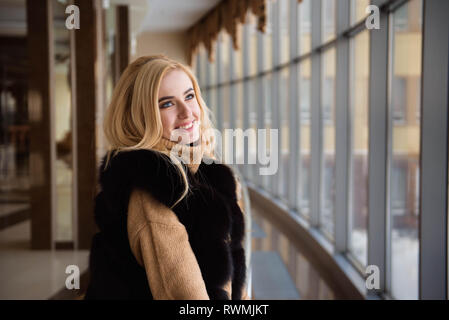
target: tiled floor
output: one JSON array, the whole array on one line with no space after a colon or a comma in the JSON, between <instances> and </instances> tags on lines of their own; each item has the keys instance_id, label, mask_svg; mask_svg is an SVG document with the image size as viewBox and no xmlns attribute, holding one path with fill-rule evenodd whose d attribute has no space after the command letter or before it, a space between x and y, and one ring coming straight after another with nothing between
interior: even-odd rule
<instances>
[{"instance_id":1,"label":"tiled floor","mask_svg":"<svg viewBox=\"0 0 449 320\"><path fill-rule=\"evenodd\" d=\"M267 220L263 218L263 212L257 211L262 209L252 207L252 252L251 256L252 274L252 291L254 300L264 299L269 300L323 299L333 299L333 293L305 257L289 242L288 238L279 231Z\"/></svg>"},{"instance_id":2,"label":"tiled floor","mask_svg":"<svg viewBox=\"0 0 449 320\"><path fill-rule=\"evenodd\" d=\"M89 251L57 250L53 251L45 250L30 250L30 219L0 231L0 299L48 299L65 288L65 282L68 276L65 272L68 265L78 265L81 274L87 270ZM254 207L252 213L252 252L251 256L252 266L252 287L253 299L333 299L333 294L308 262L290 243L286 237L269 223Z\"/></svg>"},{"instance_id":3,"label":"tiled floor","mask_svg":"<svg viewBox=\"0 0 449 320\"><path fill-rule=\"evenodd\" d=\"M88 250L72 251L74 250L30 250L30 219L0 231L0 299L48 299L63 288L65 288L65 282L68 276L65 272L68 265L77 265L80 271L80 275L87 269L88 263Z\"/></svg>"},{"instance_id":4,"label":"tiled floor","mask_svg":"<svg viewBox=\"0 0 449 320\"><path fill-rule=\"evenodd\" d=\"M252 253L253 269L252 274L254 299L259 300L281 299L284 300L298 300L300 297L294 282L290 276L287 269L278 253L274 251L255 251Z\"/></svg>"}]
</instances>

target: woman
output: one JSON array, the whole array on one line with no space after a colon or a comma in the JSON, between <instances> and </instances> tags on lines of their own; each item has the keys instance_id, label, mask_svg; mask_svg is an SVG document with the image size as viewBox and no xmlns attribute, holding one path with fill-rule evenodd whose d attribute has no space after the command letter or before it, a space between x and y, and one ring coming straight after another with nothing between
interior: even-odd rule
<instances>
[{"instance_id":1,"label":"woman","mask_svg":"<svg viewBox=\"0 0 449 320\"><path fill-rule=\"evenodd\" d=\"M85 299L189 299L193 300L222 299L247 299L245 282L246 278L245 253L242 245L244 238L244 219L240 201L239 184L229 167L209 160L214 159L214 142L209 111L201 97L199 87L194 76L187 67L162 55L139 58L127 67L116 86L105 118L104 131L111 148L103 159L99 172L100 191L95 199L95 221L100 230L93 238L89 260L90 280Z\"/></svg>"}]
</instances>

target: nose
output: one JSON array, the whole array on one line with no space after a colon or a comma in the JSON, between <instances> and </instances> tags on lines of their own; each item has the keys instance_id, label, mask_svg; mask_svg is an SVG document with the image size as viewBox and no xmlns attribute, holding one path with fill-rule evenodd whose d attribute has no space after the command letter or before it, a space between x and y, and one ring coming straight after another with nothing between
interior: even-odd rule
<instances>
[{"instance_id":1,"label":"nose","mask_svg":"<svg viewBox=\"0 0 449 320\"><path fill-rule=\"evenodd\" d=\"M190 118L192 113L190 107L183 101L182 100L179 104L178 117L181 119L185 119Z\"/></svg>"}]
</instances>

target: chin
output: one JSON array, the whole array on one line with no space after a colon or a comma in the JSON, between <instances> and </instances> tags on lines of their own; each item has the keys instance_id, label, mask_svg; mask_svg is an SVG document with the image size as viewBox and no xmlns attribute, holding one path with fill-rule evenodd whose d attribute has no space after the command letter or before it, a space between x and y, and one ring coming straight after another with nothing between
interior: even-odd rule
<instances>
[{"instance_id":1,"label":"chin","mask_svg":"<svg viewBox=\"0 0 449 320\"><path fill-rule=\"evenodd\" d=\"M177 134L173 135L173 134L178 129L174 129L171 136L170 140L176 142L180 143L189 144L196 141L200 138L199 128L192 132L181 132L177 131Z\"/></svg>"},{"instance_id":2,"label":"chin","mask_svg":"<svg viewBox=\"0 0 449 320\"><path fill-rule=\"evenodd\" d=\"M193 133L189 138L190 141L188 142L191 143L197 141L200 137L199 132L195 132L197 133Z\"/></svg>"}]
</instances>

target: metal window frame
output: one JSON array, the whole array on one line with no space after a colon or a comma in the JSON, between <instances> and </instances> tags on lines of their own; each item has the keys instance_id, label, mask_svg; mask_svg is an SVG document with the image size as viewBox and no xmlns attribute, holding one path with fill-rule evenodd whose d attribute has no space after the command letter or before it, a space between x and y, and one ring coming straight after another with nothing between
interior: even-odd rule
<instances>
[{"instance_id":1,"label":"metal window frame","mask_svg":"<svg viewBox=\"0 0 449 320\"><path fill-rule=\"evenodd\" d=\"M379 290L368 290L368 295L376 295L381 292L385 292L386 284L386 246L388 233L387 230L387 217L386 213L387 205L387 194L386 190L387 182L387 144L388 140L387 131L387 126L388 106L387 99L388 95L386 81L388 78L388 69L389 63L388 52L389 26L388 15L381 11L380 18L381 29L370 32L370 61L369 96L369 149L368 172L368 253L367 265L376 265L379 269L380 274L379 285ZM386 2L383 0L373 0L371 4L379 6Z\"/></svg>"},{"instance_id":2,"label":"metal window frame","mask_svg":"<svg viewBox=\"0 0 449 320\"><path fill-rule=\"evenodd\" d=\"M211 89L206 87L210 82L211 78L210 64L208 62L208 55L207 53L203 55L203 62L205 66L205 83L203 84L204 88L204 91L206 94L207 105L210 109L211 104L210 93Z\"/></svg>"},{"instance_id":3,"label":"metal window frame","mask_svg":"<svg viewBox=\"0 0 449 320\"><path fill-rule=\"evenodd\" d=\"M229 103L230 103L229 108L229 128L235 130L237 126L236 118L237 112L236 113L237 95L236 84L229 84L229 92L230 96ZM235 71L234 69L235 59L232 41L227 41L227 48L226 48L229 52L229 77L232 81L235 77ZM232 147L231 151L232 155L232 163L235 164L237 147L233 140L232 142ZM231 140L234 139L233 136L232 136Z\"/></svg>"},{"instance_id":4,"label":"metal window frame","mask_svg":"<svg viewBox=\"0 0 449 320\"><path fill-rule=\"evenodd\" d=\"M348 130L351 124L349 120L349 99L350 81L349 70L350 65L349 61L350 43L350 38L344 37L337 42L336 49L336 68L335 117L336 127L335 131L336 159L336 166L335 183L338 188L336 188L334 219L334 234L335 248L337 252L344 253L348 252L348 219L349 215L348 206L349 178L349 158L350 146L349 141L350 135ZM336 10L337 19L336 33L340 34L350 26L350 0L339 0Z\"/></svg>"},{"instance_id":5,"label":"metal window frame","mask_svg":"<svg viewBox=\"0 0 449 320\"><path fill-rule=\"evenodd\" d=\"M387 141L386 148L387 146L386 161L386 207L385 211L386 227L386 241L385 254L386 258L385 271L385 287L384 292L393 298L392 279L392 258L391 225L391 213L390 209L391 197L391 179L393 163L392 159L393 153L393 135L394 125L393 112L389 109L392 105L391 96L392 98L392 68L394 68L394 53L393 28L394 20L391 12L387 13L388 25L388 36L387 40L388 60L387 87L387 115L386 119L387 127Z\"/></svg>"},{"instance_id":6,"label":"metal window frame","mask_svg":"<svg viewBox=\"0 0 449 320\"><path fill-rule=\"evenodd\" d=\"M423 53L422 60L421 147L420 189L421 197L420 205L421 209L420 222L419 295L419 299L448 299L448 210L447 206L448 194L448 115L449 99L448 92L449 82L448 78L449 72L449 21L447 17L449 10L449 2L444 0L433 0L431 1L423 1Z\"/></svg>"},{"instance_id":7,"label":"metal window frame","mask_svg":"<svg viewBox=\"0 0 449 320\"><path fill-rule=\"evenodd\" d=\"M296 192L298 198L296 201L294 208L296 207L297 214L308 221L310 214L310 208L308 216L304 214L301 210L301 203L304 190L302 184L302 175L304 174L302 171L303 166L302 165L303 158L301 152L302 149L301 144L301 130L303 125L302 118L302 113L300 101L301 91L301 77L302 69L305 65L298 60L297 75L298 101L297 111L298 131L297 136L294 137L297 139L297 150L298 157L296 163L297 163ZM297 55L301 55L302 51L301 40L302 25L299 20L300 20L302 16L302 12L304 8L304 1L298 6L297 13L297 39L299 39L297 47ZM311 200L311 187L310 182L307 187L309 194L309 207ZM309 51L304 54L308 57L303 60L309 59L312 51L312 46ZM311 104L311 83L309 86L310 105ZM311 121L311 107L309 104L309 121ZM309 2L310 17L311 19L311 8L312 4L313 3ZM311 181L310 173L308 180ZM309 162L311 162L310 155L309 158ZM311 65L311 58L310 63Z\"/></svg>"},{"instance_id":8,"label":"metal window frame","mask_svg":"<svg viewBox=\"0 0 449 320\"><path fill-rule=\"evenodd\" d=\"M333 49L335 50L335 63L337 55L336 51L336 45L332 45L325 48L319 55L321 64L320 75L321 102L319 106L320 110L320 120L319 118L321 129L321 147L320 152L321 156L320 161L320 192L319 196L320 206L320 210L319 214L320 216L319 227L321 232L327 237L330 242L335 243L335 236L334 232L335 226L335 222L332 229L332 234L324 226L321 219L321 215L323 211L323 204L325 201L325 192L326 184L325 180L326 174L326 162L324 146L325 142L324 140L325 136L325 128L326 120L324 114L324 110L323 99L322 94L324 90L325 71L325 64L323 67L323 60L325 60L325 55ZM336 84L338 80L335 68L335 82L333 86L334 113L336 110ZM336 142L336 121L330 120L331 124L333 122L335 130L334 138L335 140L334 145ZM333 220L335 220L335 209L336 199L334 196L334 207L332 213ZM333 178L334 180L334 186L336 189L336 171ZM334 157L336 162L336 154L337 150L335 150L335 155Z\"/></svg>"},{"instance_id":9,"label":"metal window frame","mask_svg":"<svg viewBox=\"0 0 449 320\"><path fill-rule=\"evenodd\" d=\"M280 131L281 126L281 122L279 110L280 97L279 96L279 71L274 71L272 74L272 93L271 97L272 113L271 112L272 120L272 128L278 129L278 150L281 154L282 135ZM271 6L272 28L273 35L272 33L272 62L273 68L277 67L280 63L280 25L279 16L280 14L279 1L274 1ZM277 198L279 198L281 189L280 185L281 181L282 160L279 159L277 172L273 175L271 177L272 194ZM281 158L283 155L278 154Z\"/></svg>"},{"instance_id":10,"label":"metal window frame","mask_svg":"<svg viewBox=\"0 0 449 320\"><path fill-rule=\"evenodd\" d=\"M217 84L222 83L223 79L223 72L222 55L222 34L219 32L218 37L216 44L216 58ZM217 129L223 133L223 86L219 86L217 89L217 102L216 100L217 108L216 116L217 124ZM222 150L223 148L223 142L222 144Z\"/></svg>"},{"instance_id":11,"label":"metal window frame","mask_svg":"<svg viewBox=\"0 0 449 320\"><path fill-rule=\"evenodd\" d=\"M275 77L276 103L275 108L271 108L274 114L276 113L275 119L276 121L276 127L278 130L278 149L279 153L277 177L277 181L276 185L277 189L277 196L284 204L289 202L288 189L285 195L283 190L288 188L290 184L291 175L286 172L289 167L290 159L287 160L287 165L284 164L283 153L283 119L285 116L286 108L285 103L285 95L289 93L289 88L286 94L285 88L281 86L282 73L288 71L287 85L289 85L290 79L290 75L293 65L289 68L284 68L275 72L276 76ZM281 31L282 15L282 6L290 6L289 0L284 0L282 1L276 1L274 9L274 22L273 24L276 36L275 37L275 44L272 48L278 53L273 56L274 60L272 65L277 66L284 62L282 58L284 54L283 40ZM290 51L286 54L290 55ZM288 57L288 61L290 61L290 57Z\"/></svg>"},{"instance_id":12,"label":"metal window frame","mask_svg":"<svg viewBox=\"0 0 449 320\"><path fill-rule=\"evenodd\" d=\"M290 151L288 183L288 201L290 208L297 208L298 187L299 157L300 147L298 149L300 136L300 120L298 86L298 77L299 65L295 64L290 68L289 77L289 96L290 106L289 129L289 149ZM298 14L299 6L296 0L289 0L290 9L289 30L290 41L289 50L289 60L291 60L298 55Z\"/></svg>"},{"instance_id":13,"label":"metal window frame","mask_svg":"<svg viewBox=\"0 0 449 320\"><path fill-rule=\"evenodd\" d=\"M243 27L242 55L243 55L242 59L243 77L245 78L249 76L249 66L250 62L249 55L249 31L250 25L246 23ZM243 81L243 129L246 130L250 128L249 114L250 110L249 106L250 98L249 81ZM250 179L250 171L252 165L248 163L249 151L249 144L247 141L244 146L244 150L247 150L246 161L248 162L242 167L244 168L243 172L246 179Z\"/></svg>"},{"instance_id":14,"label":"metal window frame","mask_svg":"<svg viewBox=\"0 0 449 320\"><path fill-rule=\"evenodd\" d=\"M353 203L352 202L353 198L352 197L354 190L351 189L353 177L353 163L352 154L354 146L354 114L356 111L357 107L354 103L354 98L350 93L348 104L348 155L347 159L348 163L347 180L347 208L346 206L347 214L346 226L347 230L346 236L347 246L346 255L353 265L358 269L361 274L364 274L367 266L368 244L366 247L366 262L361 261L351 250L351 238L352 226L350 217ZM354 55L355 38L363 31L363 29L353 34L352 34L349 40L349 61L353 61ZM354 79L354 66L350 62L349 69L349 85L352 86ZM367 216L366 232L368 238L368 218ZM367 180L366 188L366 192L368 195L368 182ZM369 118L367 123L369 131ZM369 144L368 146L368 153L369 151ZM368 85L369 87L369 80ZM369 153L368 158L369 160Z\"/></svg>"},{"instance_id":15,"label":"metal window frame","mask_svg":"<svg viewBox=\"0 0 449 320\"><path fill-rule=\"evenodd\" d=\"M319 227L319 216L321 204L320 198L321 178L321 161L322 157L321 148L322 143L321 120L321 61L321 55L314 53L314 49L319 47L321 44L321 8L322 10L321 1L313 1L311 10L312 14L312 44L311 67L311 193L310 218L310 223L312 227Z\"/></svg>"},{"instance_id":16,"label":"metal window frame","mask_svg":"<svg viewBox=\"0 0 449 320\"><path fill-rule=\"evenodd\" d=\"M249 85L248 90L249 95L248 101L251 106L252 103L252 108L256 114L255 113L256 128L257 130L258 122L258 115L256 110L256 99L258 87L257 89L257 83L258 77L249 77L247 80ZM256 151L255 149L256 156L256 163L251 165L251 173L252 181L256 184L259 179L259 171L260 165L259 167L258 163L257 146L258 140L256 137ZM248 30L250 32L258 32L255 24L252 24ZM256 74L257 72L257 61L259 61L259 54L260 53L256 52ZM251 51L248 46L249 57L248 64L251 58ZM248 37L248 44L251 44L251 36L248 32L249 39ZM248 74L251 74L251 69L249 64L248 67ZM257 42L257 37L256 40L256 45L258 45ZM249 123L252 127L251 121Z\"/></svg>"},{"instance_id":17,"label":"metal window frame","mask_svg":"<svg viewBox=\"0 0 449 320\"><path fill-rule=\"evenodd\" d=\"M265 128L265 121L266 105L264 97L264 77L258 77L251 81L255 81L256 95L255 99L256 105L260 108L257 111L257 129L261 129ZM257 73L263 71L264 59L265 38L261 32L261 31L257 31ZM261 188L265 190L265 185L264 181L268 178L266 176L262 176L258 173L261 167L259 163L254 166L256 170L255 175L253 182ZM257 147L266 145L266 141L260 141L256 131L257 137ZM257 150L258 153L261 150Z\"/></svg>"},{"instance_id":18,"label":"metal window frame","mask_svg":"<svg viewBox=\"0 0 449 320\"><path fill-rule=\"evenodd\" d=\"M198 83L201 88L203 80L203 78L202 80L201 73L202 68L201 63L201 55L198 51L198 54L196 54L195 65L195 70Z\"/></svg>"},{"instance_id":19,"label":"metal window frame","mask_svg":"<svg viewBox=\"0 0 449 320\"><path fill-rule=\"evenodd\" d=\"M201 77L200 75L201 80L200 82L201 88L205 87L207 84L206 78L207 68L207 55L204 49L200 49L201 54L200 55L200 71Z\"/></svg>"}]
</instances>

